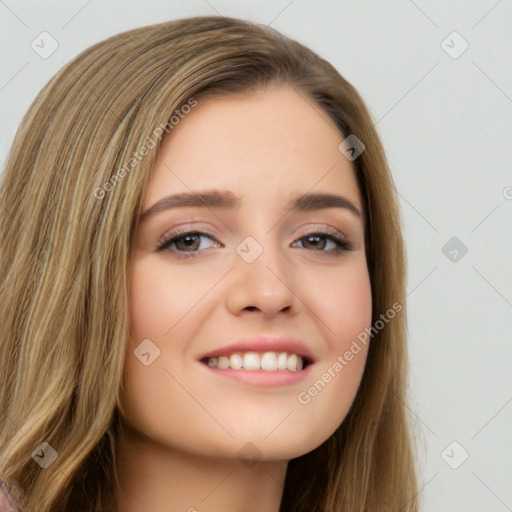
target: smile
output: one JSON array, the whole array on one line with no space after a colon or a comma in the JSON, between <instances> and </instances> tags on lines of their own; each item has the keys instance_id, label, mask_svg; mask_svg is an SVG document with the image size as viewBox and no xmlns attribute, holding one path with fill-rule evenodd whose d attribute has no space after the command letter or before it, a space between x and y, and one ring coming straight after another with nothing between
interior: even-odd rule
<instances>
[{"instance_id":1,"label":"smile","mask_svg":"<svg viewBox=\"0 0 512 512\"><path fill-rule=\"evenodd\" d=\"M257 352L249 351L241 353L235 353L228 355L204 358L201 361L210 367L222 370L227 370L231 369L235 370L258 371L256 370L275 371L285 371L296 372L300 371L310 363L298 355L294 353L266 351L267 352Z\"/></svg>"}]
</instances>

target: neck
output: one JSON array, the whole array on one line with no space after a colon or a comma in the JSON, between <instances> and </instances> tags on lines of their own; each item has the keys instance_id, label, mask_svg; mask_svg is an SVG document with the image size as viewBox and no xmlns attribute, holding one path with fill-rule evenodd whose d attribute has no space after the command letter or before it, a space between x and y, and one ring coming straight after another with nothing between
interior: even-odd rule
<instances>
[{"instance_id":1,"label":"neck","mask_svg":"<svg viewBox=\"0 0 512 512\"><path fill-rule=\"evenodd\" d=\"M127 428L120 428L117 464L118 468L119 482L115 492L117 509L126 512L159 512L166 510L189 512L216 512L229 510L231 512L279 512L287 466L287 461L260 461L252 465L235 458L215 458L185 453L177 449L158 443Z\"/></svg>"}]
</instances>

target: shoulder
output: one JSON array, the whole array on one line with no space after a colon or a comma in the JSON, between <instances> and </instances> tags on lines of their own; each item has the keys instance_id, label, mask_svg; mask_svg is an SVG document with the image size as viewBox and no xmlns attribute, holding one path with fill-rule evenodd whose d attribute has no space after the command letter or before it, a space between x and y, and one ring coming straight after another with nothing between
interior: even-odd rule
<instances>
[{"instance_id":1,"label":"shoulder","mask_svg":"<svg viewBox=\"0 0 512 512\"><path fill-rule=\"evenodd\" d=\"M16 499L17 492L16 485L12 490L9 486L6 481L0 480L0 512L21 512Z\"/></svg>"}]
</instances>

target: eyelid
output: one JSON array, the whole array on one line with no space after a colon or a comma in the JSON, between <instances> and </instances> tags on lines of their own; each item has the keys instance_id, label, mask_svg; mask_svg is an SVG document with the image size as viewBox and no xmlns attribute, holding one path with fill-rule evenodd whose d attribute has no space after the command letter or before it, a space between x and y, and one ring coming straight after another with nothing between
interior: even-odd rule
<instances>
[{"instance_id":1,"label":"eyelid","mask_svg":"<svg viewBox=\"0 0 512 512\"><path fill-rule=\"evenodd\" d=\"M161 247L161 245L168 241L172 238L191 233L197 233L203 235L207 235L215 240L220 243L217 239L217 235L207 228L204 228L204 226L199 226L181 225L173 228L167 231L161 236L157 239L157 247Z\"/></svg>"},{"instance_id":2,"label":"eyelid","mask_svg":"<svg viewBox=\"0 0 512 512\"><path fill-rule=\"evenodd\" d=\"M217 236L208 229L203 229L200 227L193 227L189 225L184 225L176 227L162 235L157 242L156 252L167 250L174 253L178 257L191 257L202 252L202 250L190 251L185 251L169 250L166 246L174 242L174 240L189 235L203 237L205 236L211 239L222 247L225 246L217 238ZM331 241L337 246L333 249L327 250L310 250L314 253L319 253L328 256L335 256L341 253L354 250L354 245L346 235L338 229L328 225L323 225L322 227L312 228L299 236L298 234L292 244L296 244L306 237L319 236Z\"/></svg>"},{"instance_id":3,"label":"eyelid","mask_svg":"<svg viewBox=\"0 0 512 512\"><path fill-rule=\"evenodd\" d=\"M348 238L343 231L328 224L317 222L313 223L309 223L307 228L306 233L300 236L307 236L316 232L321 232L334 235L344 239L344 240L348 240ZM302 225L301 227L298 229L302 229ZM313 224L313 226L310 225Z\"/></svg>"}]
</instances>

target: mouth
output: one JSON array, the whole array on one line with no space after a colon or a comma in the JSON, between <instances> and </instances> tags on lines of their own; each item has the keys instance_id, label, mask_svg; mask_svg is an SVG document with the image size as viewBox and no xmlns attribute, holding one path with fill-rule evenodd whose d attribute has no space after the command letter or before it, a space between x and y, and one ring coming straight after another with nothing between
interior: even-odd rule
<instances>
[{"instance_id":1,"label":"mouth","mask_svg":"<svg viewBox=\"0 0 512 512\"><path fill-rule=\"evenodd\" d=\"M248 351L246 352L236 352L232 354L201 358L201 362L207 365L211 368L222 370L235 370L256 371L260 370L272 372L300 372L309 366L313 362L306 356L282 351L278 352L271 351L261 352Z\"/></svg>"},{"instance_id":2,"label":"mouth","mask_svg":"<svg viewBox=\"0 0 512 512\"><path fill-rule=\"evenodd\" d=\"M243 340L225 347L214 350L200 357L199 362L210 372L221 377L251 385L272 387L292 385L306 378L315 362L313 352L301 341L289 338L263 337L257 337Z\"/></svg>"}]
</instances>

